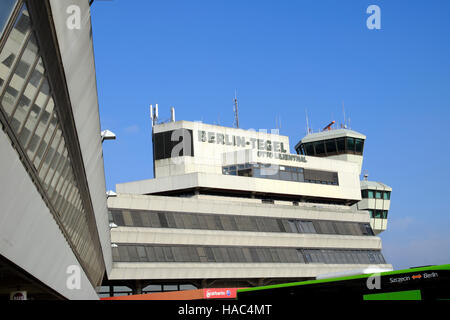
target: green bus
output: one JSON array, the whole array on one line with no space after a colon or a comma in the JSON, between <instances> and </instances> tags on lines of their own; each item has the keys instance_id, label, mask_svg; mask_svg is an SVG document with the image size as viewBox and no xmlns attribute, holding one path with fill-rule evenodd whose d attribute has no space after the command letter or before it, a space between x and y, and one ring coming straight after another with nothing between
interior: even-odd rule
<instances>
[{"instance_id":1,"label":"green bus","mask_svg":"<svg viewBox=\"0 0 450 320\"><path fill-rule=\"evenodd\" d=\"M430 266L370 274L364 274L333 278L305 281L241 289L237 289L237 300L241 302L247 300L269 300L274 299L286 301L290 301L339 299L364 301L365 300L450 300L450 264Z\"/></svg>"}]
</instances>

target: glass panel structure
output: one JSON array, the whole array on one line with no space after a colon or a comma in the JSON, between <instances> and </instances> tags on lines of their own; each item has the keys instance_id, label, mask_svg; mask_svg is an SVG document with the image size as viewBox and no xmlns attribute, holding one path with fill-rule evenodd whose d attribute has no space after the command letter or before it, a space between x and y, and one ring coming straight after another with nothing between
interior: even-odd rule
<instances>
[{"instance_id":1,"label":"glass panel structure","mask_svg":"<svg viewBox=\"0 0 450 320\"><path fill-rule=\"evenodd\" d=\"M371 217L372 218L383 219L387 219L388 213L388 211L386 210L368 210Z\"/></svg>"},{"instance_id":2,"label":"glass panel structure","mask_svg":"<svg viewBox=\"0 0 450 320\"><path fill-rule=\"evenodd\" d=\"M364 140L359 138L347 137L341 137L343 138L329 139L320 141L304 143L299 145L296 150L298 154L313 156L323 157L330 156L338 154L353 154L362 155L364 147Z\"/></svg>"},{"instance_id":3,"label":"glass panel structure","mask_svg":"<svg viewBox=\"0 0 450 320\"><path fill-rule=\"evenodd\" d=\"M355 149L355 139L350 137L348 137L347 139L346 137L347 143L347 151L350 153L354 153Z\"/></svg>"},{"instance_id":4,"label":"glass panel structure","mask_svg":"<svg viewBox=\"0 0 450 320\"><path fill-rule=\"evenodd\" d=\"M336 141L335 139L330 139L332 140L327 140L325 141L326 151L327 155L330 155L337 154L337 150Z\"/></svg>"},{"instance_id":5,"label":"glass panel structure","mask_svg":"<svg viewBox=\"0 0 450 320\"><path fill-rule=\"evenodd\" d=\"M362 190L362 198L366 198L373 199L373 198L386 200L390 200L391 191L384 191L374 190L370 190L364 189L366 190Z\"/></svg>"},{"instance_id":6,"label":"glass panel structure","mask_svg":"<svg viewBox=\"0 0 450 320\"><path fill-rule=\"evenodd\" d=\"M89 192L81 187L86 181L74 168L73 156L77 157L78 161L82 161L81 156L68 147L74 143L68 139L67 127L62 121L62 107L58 104L51 84L57 77L49 74L47 71L44 53L40 51L38 37L26 5L15 8L17 1L2 0L0 4L0 30L8 30L2 39L0 57L0 120L14 147L21 154L20 158L59 226L83 269L93 285L98 285L102 280L105 268L98 233L94 232L92 219L93 213ZM16 18L11 23L11 28L3 29L14 8ZM132 254L133 260L143 256L141 249L140 256Z\"/></svg>"},{"instance_id":7,"label":"glass panel structure","mask_svg":"<svg viewBox=\"0 0 450 320\"><path fill-rule=\"evenodd\" d=\"M298 167L272 165L268 164L256 163L251 164L247 163L244 168L239 169L234 166L226 166L222 167L222 173L225 175L235 175L259 178L268 179L287 181L312 183L334 185L339 185L338 176L338 172L333 172L318 170L306 169Z\"/></svg>"},{"instance_id":8,"label":"glass panel structure","mask_svg":"<svg viewBox=\"0 0 450 320\"><path fill-rule=\"evenodd\" d=\"M114 223L119 226L132 227L141 227L164 228L187 229L219 230L232 231L259 232L268 232L326 234L353 235L357 236L370 235L366 231L365 223L328 221L324 220L310 220L274 218L254 216L225 215L217 214L153 211L149 210L110 209L110 214ZM170 223L165 223L161 224L160 221L170 221ZM142 217L148 217L148 219L142 219Z\"/></svg>"},{"instance_id":9,"label":"glass panel structure","mask_svg":"<svg viewBox=\"0 0 450 320\"><path fill-rule=\"evenodd\" d=\"M184 262L249 263L299 263L328 264L371 264L375 263L384 264L385 261L383 256L379 250L330 249L289 248L271 247L247 247L205 246L165 245L144 245L120 244L117 248L113 248L113 256L115 262Z\"/></svg>"}]
</instances>

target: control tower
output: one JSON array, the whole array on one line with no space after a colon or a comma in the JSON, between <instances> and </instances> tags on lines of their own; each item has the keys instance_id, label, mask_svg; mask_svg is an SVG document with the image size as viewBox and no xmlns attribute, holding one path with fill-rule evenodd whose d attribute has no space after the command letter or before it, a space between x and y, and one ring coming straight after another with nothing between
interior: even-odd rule
<instances>
[{"instance_id":1,"label":"control tower","mask_svg":"<svg viewBox=\"0 0 450 320\"><path fill-rule=\"evenodd\" d=\"M332 129L331 125L334 124L334 120L320 132L314 133L310 133L301 140L295 147L297 154L320 157L327 157L333 159L353 162L359 164L359 169L361 172L363 157L364 143L367 136L352 130L344 128L340 129Z\"/></svg>"},{"instance_id":2,"label":"control tower","mask_svg":"<svg viewBox=\"0 0 450 320\"><path fill-rule=\"evenodd\" d=\"M356 163L359 165L359 175L361 172L363 157L364 147L366 136L358 132L345 128L333 129L332 126L335 122L333 121L320 132L312 133L307 134L302 140L295 145L295 149L298 154L307 156L322 157ZM362 200L355 204L358 210L368 210L371 220L371 227L376 235L387 229L387 218L390 205L390 197L392 188L380 182L368 181L366 174L364 180L360 182L361 194Z\"/></svg>"}]
</instances>

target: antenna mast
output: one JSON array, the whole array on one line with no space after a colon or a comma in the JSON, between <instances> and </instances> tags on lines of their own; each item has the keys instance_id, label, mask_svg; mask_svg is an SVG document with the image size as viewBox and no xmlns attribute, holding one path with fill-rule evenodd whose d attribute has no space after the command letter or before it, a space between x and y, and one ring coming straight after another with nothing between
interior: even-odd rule
<instances>
[{"instance_id":1,"label":"antenna mast","mask_svg":"<svg viewBox=\"0 0 450 320\"><path fill-rule=\"evenodd\" d=\"M347 128L347 123L345 111L344 102L343 100L342 105L343 109L344 123L344 128Z\"/></svg>"},{"instance_id":2,"label":"antenna mast","mask_svg":"<svg viewBox=\"0 0 450 320\"><path fill-rule=\"evenodd\" d=\"M158 105L157 103L154 109L152 104L151 106L150 104L150 117L152 124L152 128L157 124L158 118Z\"/></svg>"},{"instance_id":3,"label":"antenna mast","mask_svg":"<svg viewBox=\"0 0 450 320\"><path fill-rule=\"evenodd\" d=\"M150 105L150 116L152 128L153 129L154 124L154 120L153 107L154 106Z\"/></svg>"},{"instance_id":4,"label":"antenna mast","mask_svg":"<svg viewBox=\"0 0 450 320\"><path fill-rule=\"evenodd\" d=\"M309 122L307 110L305 107L306 122L306 134L308 135L310 132L309 126Z\"/></svg>"},{"instance_id":5,"label":"antenna mast","mask_svg":"<svg viewBox=\"0 0 450 320\"><path fill-rule=\"evenodd\" d=\"M237 94L235 89L234 107L235 117L235 124L236 128L239 128L239 122L238 109Z\"/></svg>"}]
</instances>

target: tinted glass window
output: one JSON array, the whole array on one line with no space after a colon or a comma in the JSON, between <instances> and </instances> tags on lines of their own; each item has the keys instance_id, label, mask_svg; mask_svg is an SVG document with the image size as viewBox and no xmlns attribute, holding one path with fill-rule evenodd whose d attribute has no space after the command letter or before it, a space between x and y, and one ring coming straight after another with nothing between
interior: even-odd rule
<instances>
[{"instance_id":1,"label":"tinted glass window","mask_svg":"<svg viewBox=\"0 0 450 320\"><path fill-rule=\"evenodd\" d=\"M336 143L334 139L330 140L327 140L325 143L326 147L326 151L328 154L332 153L330 154L336 153L337 149L336 147Z\"/></svg>"},{"instance_id":2,"label":"tinted glass window","mask_svg":"<svg viewBox=\"0 0 450 320\"><path fill-rule=\"evenodd\" d=\"M361 139L355 139L355 152L359 154L362 154L363 152L363 147L364 141Z\"/></svg>"},{"instance_id":3,"label":"tinted glass window","mask_svg":"<svg viewBox=\"0 0 450 320\"><path fill-rule=\"evenodd\" d=\"M304 145L304 149L306 153L306 155L314 155L314 148L312 144L313 143L308 143Z\"/></svg>"},{"instance_id":4,"label":"tinted glass window","mask_svg":"<svg viewBox=\"0 0 450 320\"><path fill-rule=\"evenodd\" d=\"M301 233L316 233L316 231L312 222L310 221L298 221L298 228Z\"/></svg>"},{"instance_id":5,"label":"tinted glass window","mask_svg":"<svg viewBox=\"0 0 450 320\"><path fill-rule=\"evenodd\" d=\"M304 172L304 177L305 181L313 181L316 183L320 183L325 182L325 184L329 184L338 185L338 176L336 172L331 172L315 170L305 169Z\"/></svg>"},{"instance_id":6,"label":"tinted glass window","mask_svg":"<svg viewBox=\"0 0 450 320\"><path fill-rule=\"evenodd\" d=\"M298 219L278 219L262 217L241 216L229 215L213 215L192 213L136 210L110 209L110 213L113 220L111 220L119 226L138 227L192 229L239 231L277 232L306 233L331 234L356 235L362 235L359 228L359 224L350 222L337 222L320 220L306 221ZM373 210L368 210L371 217L375 217ZM388 211L383 211L382 216L386 216Z\"/></svg>"},{"instance_id":7,"label":"tinted glass window","mask_svg":"<svg viewBox=\"0 0 450 320\"><path fill-rule=\"evenodd\" d=\"M293 180L291 172L287 171L280 171L280 179L282 180L289 181Z\"/></svg>"},{"instance_id":8,"label":"tinted glass window","mask_svg":"<svg viewBox=\"0 0 450 320\"><path fill-rule=\"evenodd\" d=\"M340 139L336 139L337 147L339 153L345 153L346 149L345 151L345 138L338 138Z\"/></svg>"},{"instance_id":9,"label":"tinted glass window","mask_svg":"<svg viewBox=\"0 0 450 320\"><path fill-rule=\"evenodd\" d=\"M306 153L304 149L304 145L300 145L296 150L298 154L300 154L305 155Z\"/></svg>"},{"instance_id":10,"label":"tinted glass window","mask_svg":"<svg viewBox=\"0 0 450 320\"><path fill-rule=\"evenodd\" d=\"M325 154L325 148L324 141L318 141L320 142L315 142L314 144L316 155L321 155Z\"/></svg>"},{"instance_id":11,"label":"tinted glass window","mask_svg":"<svg viewBox=\"0 0 450 320\"><path fill-rule=\"evenodd\" d=\"M371 224L362 224L360 225L362 230L363 234L368 235L372 235L370 236L374 235L373 231L370 225Z\"/></svg>"},{"instance_id":12,"label":"tinted glass window","mask_svg":"<svg viewBox=\"0 0 450 320\"><path fill-rule=\"evenodd\" d=\"M212 262L233 263L239 262L286 263L314 263L337 264L356 264L379 263L385 263L381 252L374 250L359 250L313 249L289 248L246 247L207 247L185 246L118 245L119 247L113 249L113 255L114 261L131 262Z\"/></svg>"},{"instance_id":13,"label":"tinted glass window","mask_svg":"<svg viewBox=\"0 0 450 320\"><path fill-rule=\"evenodd\" d=\"M323 184L334 185L338 185L338 176L337 172L332 172L317 170L310 170L298 167L284 166L275 166L268 164L261 164L261 167L253 166L253 168L248 168L241 165L244 169L237 169L236 166L232 166L222 167L222 174L227 175L236 175L236 171L240 175L259 178L278 180L302 182ZM245 166L249 165L251 164L245 164Z\"/></svg>"},{"instance_id":14,"label":"tinted glass window","mask_svg":"<svg viewBox=\"0 0 450 320\"><path fill-rule=\"evenodd\" d=\"M295 221L291 220L290 220L288 221L287 222L288 226L287 230L289 231L287 232L298 233L298 231Z\"/></svg>"},{"instance_id":15,"label":"tinted glass window","mask_svg":"<svg viewBox=\"0 0 450 320\"><path fill-rule=\"evenodd\" d=\"M355 139L350 137L347 137L347 150L350 151L354 151L355 149Z\"/></svg>"}]
</instances>

